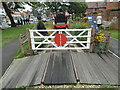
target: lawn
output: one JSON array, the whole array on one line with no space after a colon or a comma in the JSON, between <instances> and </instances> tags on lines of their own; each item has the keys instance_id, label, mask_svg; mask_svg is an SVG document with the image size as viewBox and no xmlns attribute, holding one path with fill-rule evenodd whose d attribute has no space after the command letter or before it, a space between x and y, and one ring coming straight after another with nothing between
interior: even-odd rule
<instances>
[{"instance_id":1,"label":"lawn","mask_svg":"<svg viewBox=\"0 0 120 90\"><path fill-rule=\"evenodd\" d=\"M15 57L14 58L16 59L25 57L25 55L23 55L21 49L19 50L18 51ZM48 22L45 22L44 24L47 30L48 29L52 29L52 21ZM24 50L26 54L29 53L28 47L28 43L25 43L24 46Z\"/></svg>"},{"instance_id":2,"label":"lawn","mask_svg":"<svg viewBox=\"0 0 120 90\"><path fill-rule=\"evenodd\" d=\"M120 40L120 36L119 35L120 31L112 29L108 29L110 30L102 30L104 34L107 34L109 31L111 33L111 37L116 39Z\"/></svg>"},{"instance_id":3,"label":"lawn","mask_svg":"<svg viewBox=\"0 0 120 90\"><path fill-rule=\"evenodd\" d=\"M25 25L21 26L8 28L3 30L0 30L0 39L1 43L0 41L0 46L4 46L5 45L13 40L17 39L18 38L20 34L25 34L26 32L26 28L31 28L31 29L37 24L28 24L30 25Z\"/></svg>"}]
</instances>

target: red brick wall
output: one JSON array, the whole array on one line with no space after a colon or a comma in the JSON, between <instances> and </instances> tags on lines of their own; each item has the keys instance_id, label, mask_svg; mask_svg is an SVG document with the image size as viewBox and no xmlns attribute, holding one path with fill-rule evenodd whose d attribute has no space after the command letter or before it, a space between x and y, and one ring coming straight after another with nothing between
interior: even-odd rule
<instances>
[{"instance_id":1,"label":"red brick wall","mask_svg":"<svg viewBox=\"0 0 120 90\"><path fill-rule=\"evenodd\" d=\"M120 7L119 4L120 2L107 2L106 10L107 9L117 8Z\"/></svg>"}]
</instances>

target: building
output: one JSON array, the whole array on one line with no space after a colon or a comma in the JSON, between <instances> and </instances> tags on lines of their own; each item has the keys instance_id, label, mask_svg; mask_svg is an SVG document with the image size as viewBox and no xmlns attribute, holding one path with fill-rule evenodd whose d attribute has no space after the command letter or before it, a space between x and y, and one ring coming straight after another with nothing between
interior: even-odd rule
<instances>
[{"instance_id":1,"label":"building","mask_svg":"<svg viewBox=\"0 0 120 90\"><path fill-rule=\"evenodd\" d=\"M111 22L112 23L110 27L114 29L120 29L118 26L119 23L118 22L119 20L117 19L120 19L119 15L120 17L120 1L117 1L113 0L111 3L111 0L107 1L109 0L106 0L106 2L90 2L86 3L88 4L88 9L87 9L85 14L87 15L92 14L95 12L97 13L101 13L103 18L103 21ZM94 15L97 16L97 15L98 14Z\"/></svg>"},{"instance_id":2,"label":"building","mask_svg":"<svg viewBox=\"0 0 120 90\"><path fill-rule=\"evenodd\" d=\"M103 12L106 8L106 3L104 2L89 2L87 3L88 7L86 11L86 14L88 14L96 12Z\"/></svg>"}]
</instances>

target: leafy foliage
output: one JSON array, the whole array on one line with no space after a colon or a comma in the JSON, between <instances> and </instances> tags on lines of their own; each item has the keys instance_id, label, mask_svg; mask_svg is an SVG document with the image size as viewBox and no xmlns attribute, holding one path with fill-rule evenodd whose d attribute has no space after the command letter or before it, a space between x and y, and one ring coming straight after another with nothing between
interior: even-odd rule
<instances>
[{"instance_id":1,"label":"leafy foliage","mask_svg":"<svg viewBox=\"0 0 120 90\"><path fill-rule=\"evenodd\" d=\"M72 14L73 13L80 15L78 14L80 13L84 13L85 12L87 8L87 4L84 2L69 2L70 5L68 7L68 12Z\"/></svg>"},{"instance_id":2,"label":"leafy foliage","mask_svg":"<svg viewBox=\"0 0 120 90\"><path fill-rule=\"evenodd\" d=\"M95 45L94 52L99 53L104 53L106 49L106 38L105 34L103 34L101 30L97 33L95 33L94 42L95 43L94 47Z\"/></svg>"},{"instance_id":3,"label":"leafy foliage","mask_svg":"<svg viewBox=\"0 0 120 90\"><path fill-rule=\"evenodd\" d=\"M49 9L53 12L55 12L60 8L62 8L65 12L65 10L69 10L67 11L71 14L74 13L79 15L80 13L84 13L86 11L87 5L85 2L66 2L68 3L64 2L63 3L57 2L45 2L45 4L49 7L51 8Z\"/></svg>"}]
</instances>

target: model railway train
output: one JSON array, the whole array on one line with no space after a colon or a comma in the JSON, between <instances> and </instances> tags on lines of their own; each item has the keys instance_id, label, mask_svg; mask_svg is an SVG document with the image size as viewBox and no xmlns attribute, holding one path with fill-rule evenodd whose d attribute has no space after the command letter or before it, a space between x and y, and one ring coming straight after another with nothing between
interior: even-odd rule
<instances>
[{"instance_id":1,"label":"model railway train","mask_svg":"<svg viewBox=\"0 0 120 90\"><path fill-rule=\"evenodd\" d=\"M53 27L55 29L65 29L69 27L70 25L68 23L68 17L64 14L66 13L60 12L59 13L58 12L54 18Z\"/></svg>"}]
</instances>

